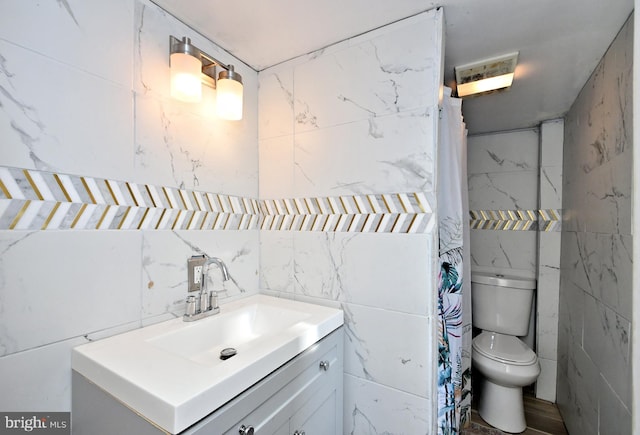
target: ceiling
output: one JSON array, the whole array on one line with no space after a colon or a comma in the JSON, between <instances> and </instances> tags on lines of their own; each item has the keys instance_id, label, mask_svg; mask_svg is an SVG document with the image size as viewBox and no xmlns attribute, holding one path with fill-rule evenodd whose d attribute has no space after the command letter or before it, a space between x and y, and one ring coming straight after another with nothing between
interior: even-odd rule
<instances>
[{"instance_id":1,"label":"ceiling","mask_svg":"<svg viewBox=\"0 0 640 435\"><path fill-rule=\"evenodd\" d=\"M634 0L349 0L281 0L232 2L221 0L152 0L159 5L258 71L268 67L395 21L435 7L443 6L445 13L445 83L452 83L454 66L519 50L519 61L513 86L507 91L466 99L463 104L463 113L471 134L531 127L542 121L559 117L566 113L582 87L633 9Z\"/></svg>"}]
</instances>

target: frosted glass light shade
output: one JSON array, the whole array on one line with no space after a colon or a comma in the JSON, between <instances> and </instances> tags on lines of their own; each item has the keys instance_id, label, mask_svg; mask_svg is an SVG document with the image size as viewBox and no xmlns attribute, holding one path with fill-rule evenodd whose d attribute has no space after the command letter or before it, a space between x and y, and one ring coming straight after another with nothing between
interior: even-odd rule
<instances>
[{"instance_id":1,"label":"frosted glass light shade","mask_svg":"<svg viewBox=\"0 0 640 435\"><path fill-rule=\"evenodd\" d=\"M217 84L217 113L219 117L228 120L242 120L243 102L243 84L237 81L230 79L218 79Z\"/></svg>"},{"instance_id":2,"label":"frosted glass light shade","mask_svg":"<svg viewBox=\"0 0 640 435\"><path fill-rule=\"evenodd\" d=\"M182 53L174 53L170 55L171 71L171 96L185 102L199 102L202 97L202 89L200 76L202 69L202 62L197 58L188 54Z\"/></svg>"}]
</instances>

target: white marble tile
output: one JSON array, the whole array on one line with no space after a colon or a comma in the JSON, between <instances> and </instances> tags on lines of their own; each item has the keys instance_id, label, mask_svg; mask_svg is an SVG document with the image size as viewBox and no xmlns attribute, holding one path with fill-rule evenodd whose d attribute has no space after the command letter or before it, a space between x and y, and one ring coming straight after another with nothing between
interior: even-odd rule
<instances>
[{"instance_id":1,"label":"white marble tile","mask_svg":"<svg viewBox=\"0 0 640 435\"><path fill-rule=\"evenodd\" d=\"M260 71L259 76L259 97L258 101L259 119L259 139L265 139L294 134L294 106L293 67L290 61L286 63Z\"/></svg>"},{"instance_id":2,"label":"white marble tile","mask_svg":"<svg viewBox=\"0 0 640 435\"><path fill-rule=\"evenodd\" d=\"M557 361L539 358L539 362L541 367L541 372L536 381L535 388L536 389L535 394L537 398L554 403L556 402L556 392L557 370Z\"/></svg>"},{"instance_id":3,"label":"white marble tile","mask_svg":"<svg viewBox=\"0 0 640 435\"><path fill-rule=\"evenodd\" d=\"M599 391L598 380L599 376L597 368L580 347L572 343L569 352L567 371L558 370L558 381L557 404L569 433L594 435L598 435L598 405Z\"/></svg>"},{"instance_id":4,"label":"white marble tile","mask_svg":"<svg viewBox=\"0 0 640 435\"><path fill-rule=\"evenodd\" d=\"M512 269L529 273L535 276L536 272L536 259L537 255L536 246L536 232L532 231L501 231L479 230L471 230L470 235L470 244L471 260L472 266L480 266L507 269Z\"/></svg>"},{"instance_id":5,"label":"white marble tile","mask_svg":"<svg viewBox=\"0 0 640 435\"><path fill-rule=\"evenodd\" d=\"M599 407L599 412L600 418L599 422L600 434L623 435L632 434L632 417L630 410L620 399L612 388L604 378L600 377L599 382L599 390L600 394Z\"/></svg>"},{"instance_id":6,"label":"white marble tile","mask_svg":"<svg viewBox=\"0 0 640 435\"><path fill-rule=\"evenodd\" d=\"M2 58L0 81L0 135L4 139L0 145L0 153L4 165L118 179L129 179L133 173L133 150L131 142L131 132L133 127L132 100L130 89L24 49L0 40L0 54Z\"/></svg>"},{"instance_id":7,"label":"white marble tile","mask_svg":"<svg viewBox=\"0 0 640 435\"><path fill-rule=\"evenodd\" d=\"M632 301L633 293L629 290L633 288L632 281L633 276L632 271L633 264L632 245L632 235L611 235L604 234L598 235L600 248L600 275L599 286L601 290L601 301L627 320L632 320Z\"/></svg>"},{"instance_id":8,"label":"white marble tile","mask_svg":"<svg viewBox=\"0 0 640 435\"><path fill-rule=\"evenodd\" d=\"M281 136L267 139L260 139L259 144L259 193L260 199L294 198L294 136Z\"/></svg>"},{"instance_id":9,"label":"white marble tile","mask_svg":"<svg viewBox=\"0 0 640 435\"><path fill-rule=\"evenodd\" d=\"M344 433L356 435L385 434L421 434L432 433L435 429L435 423L430 417L433 413L433 405L430 400L412 395L371 382L345 374L344 381Z\"/></svg>"},{"instance_id":10,"label":"white marble tile","mask_svg":"<svg viewBox=\"0 0 640 435\"><path fill-rule=\"evenodd\" d=\"M537 129L530 129L503 133L469 136L467 149L468 174L481 174L501 172L516 172L537 170L538 164L538 154L539 142Z\"/></svg>"},{"instance_id":11,"label":"white marble tile","mask_svg":"<svg viewBox=\"0 0 640 435\"><path fill-rule=\"evenodd\" d=\"M583 221L585 230L593 232L631 234L631 160L627 154L617 156L608 163L594 168L588 175L578 180L583 182L584 195L579 203L580 207L577 212L581 214L579 219ZM567 193L572 196L572 190Z\"/></svg>"},{"instance_id":12,"label":"white marble tile","mask_svg":"<svg viewBox=\"0 0 640 435\"><path fill-rule=\"evenodd\" d=\"M533 210L537 209L538 174L537 170L526 170L516 172L470 174L468 178L469 194L469 210Z\"/></svg>"},{"instance_id":13,"label":"white marble tile","mask_svg":"<svg viewBox=\"0 0 640 435\"><path fill-rule=\"evenodd\" d=\"M599 278L601 262L600 249L600 244L597 239L595 234L591 233L563 231L562 235L561 250L561 270L562 278L586 292L600 298Z\"/></svg>"},{"instance_id":14,"label":"white marble tile","mask_svg":"<svg viewBox=\"0 0 640 435\"><path fill-rule=\"evenodd\" d=\"M539 355L543 357L555 360L557 357L557 343L558 321L560 281L560 272L558 268L551 268L543 267L537 281L536 299L537 319L537 345L536 349Z\"/></svg>"},{"instance_id":15,"label":"white marble tile","mask_svg":"<svg viewBox=\"0 0 640 435\"><path fill-rule=\"evenodd\" d=\"M577 99L566 120L565 169L566 188L564 209L571 211L575 222L569 222L569 229L583 228L596 232L618 232L626 234L630 233L630 206L631 176L630 139L631 113L630 53L631 41L627 30L623 30Z\"/></svg>"},{"instance_id":16,"label":"white marble tile","mask_svg":"<svg viewBox=\"0 0 640 435\"><path fill-rule=\"evenodd\" d=\"M586 293L566 279L561 278L558 317L558 361L562 361L566 362L571 343L576 343L582 347L583 337L585 310L585 297Z\"/></svg>"},{"instance_id":17,"label":"white marble tile","mask_svg":"<svg viewBox=\"0 0 640 435\"><path fill-rule=\"evenodd\" d=\"M258 167L257 144L251 128L246 128L243 120L237 123L204 117L184 110L184 103L151 97L137 96L136 101L135 163L136 181L154 185L182 187L201 191L243 196L257 197L258 187Z\"/></svg>"},{"instance_id":18,"label":"white marble tile","mask_svg":"<svg viewBox=\"0 0 640 435\"><path fill-rule=\"evenodd\" d=\"M537 297L537 344L536 349L538 356L554 360L557 358L558 328L558 308L559 302L558 291L559 285L551 288L545 286L538 283Z\"/></svg>"},{"instance_id":19,"label":"white marble tile","mask_svg":"<svg viewBox=\"0 0 640 435\"><path fill-rule=\"evenodd\" d=\"M429 356L434 346L429 345L430 341L429 323L426 317L410 315L377 308L373 308L352 304L343 304L345 323L345 372L358 377L422 397L431 397L432 392L431 383L433 375L425 367L430 367ZM399 339L399 337L410 337L410 339Z\"/></svg>"},{"instance_id":20,"label":"white marble tile","mask_svg":"<svg viewBox=\"0 0 640 435\"><path fill-rule=\"evenodd\" d=\"M603 86L601 90L604 117L597 122L602 122L606 131L606 145L610 155L623 155L631 152L633 145L633 101L634 61L632 52L634 33L633 17L631 17L611 44L604 59L604 69Z\"/></svg>"},{"instance_id":21,"label":"white marble tile","mask_svg":"<svg viewBox=\"0 0 640 435\"><path fill-rule=\"evenodd\" d=\"M554 166L550 167L540 167L540 209L562 209L562 166Z\"/></svg>"},{"instance_id":22,"label":"white marble tile","mask_svg":"<svg viewBox=\"0 0 640 435\"><path fill-rule=\"evenodd\" d=\"M608 155L604 122L605 117L603 101L604 69L602 61L596 68L576 99L565 120L565 131L567 138L563 159L566 167L571 171L589 172L594 168L606 162Z\"/></svg>"},{"instance_id":23,"label":"white marble tile","mask_svg":"<svg viewBox=\"0 0 640 435\"><path fill-rule=\"evenodd\" d=\"M631 326L630 322L619 316L613 311L599 303L594 298L587 296L585 300L585 316L584 337L584 349L607 381L625 404L630 407L631 401L631 374L630 341Z\"/></svg>"},{"instance_id":24,"label":"white marble tile","mask_svg":"<svg viewBox=\"0 0 640 435\"><path fill-rule=\"evenodd\" d=\"M562 236L560 232L539 232L538 237L539 235L539 261L540 269L538 273L541 280L544 274L553 269L560 269L561 242Z\"/></svg>"},{"instance_id":25,"label":"white marble tile","mask_svg":"<svg viewBox=\"0 0 640 435\"><path fill-rule=\"evenodd\" d=\"M133 27L134 28L132 57L134 62L133 77L132 83L134 91L139 94L153 93L158 97L170 98L170 66L169 62L170 50L169 35L180 39L185 36L191 38L193 44L206 51L204 45L207 41L159 7L146 0L135 0L135 5Z\"/></svg>"},{"instance_id":26,"label":"white marble tile","mask_svg":"<svg viewBox=\"0 0 640 435\"><path fill-rule=\"evenodd\" d=\"M557 359L557 339L560 279L560 247L561 233L539 233L539 253L536 297L537 317L537 342L536 351L539 357L555 360Z\"/></svg>"},{"instance_id":27,"label":"white marble tile","mask_svg":"<svg viewBox=\"0 0 640 435\"><path fill-rule=\"evenodd\" d=\"M133 2L126 0L118 0L95 2L87 2L80 0L66 0L53 2L33 2L11 1L3 2L3 12L0 16L0 38L48 57L129 88L131 84L133 37ZM47 67L38 62L30 65L39 75L39 81L46 77ZM63 95L58 89L55 95ZM32 66L40 65L37 69Z\"/></svg>"},{"instance_id":28,"label":"white marble tile","mask_svg":"<svg viewBox=\"0 0 640 435\"><path fill-rule=\"evenodd\" d=\"M5 355L138 320L140 315L139 287L141 271L140 259L141 251L141 237L140 233L106 231L22 232L0 232L0 288L2 304L2 314L0 318L0 354Z\"/></svg>"},{"instance_id":29,"label":"white marble tile","mask_svg":"<svg viewBox=\"0 0 640 435\"><path fill-rule=\"evenodd\" d=\"M557 311L551 314L541 313L538 311L536 326L537 328L536 352L539 357L556 361L557 357L558 322Z\"/></svg>"},{"instance_id":30,"label":"white marble tile","mask_svg":"<svg viewBox=\"0 0 640 435\"><path fill-rule=\"evenodd\" d=\"M433 172L434 136L436 120L431 110L410 112L381 117L295 135L295 167L294 180L296 196L332 196L345 194L432 191L434 187Z\"/></svg>"},{"instance_id":31,"label":"white marble tile","mask_svg":"<svg viewBox=\"0 0 640 435\"><path fill-rule=\"evenodd\" d=\"M438 23L430 17L435 11L407 22L392 24L379 36L372 35L371 39L366 35L340 47L341 49L319 54L309 62L296 66L294 73L294 89L296 125L296 132L336 125L435 105L434 90L439 86L441 51L439 46Z\"/></svg>"},{"instance_id":32,"label":"white marble tile","mask_svg":"<svg viewBox=\"0 0 640 435\"><path fill-rule=\"evenodd\" d=\"M564 126L564 120L563 118L542 122L540 128L540 150L541 154L540 159L540 166L544 168L557 166L562 167L563 163Z\"/></svg>"},{"instance_id":33,"label":"white marble tile","mask_svg":"<svg viewBox=\"0 0 640 435\"><path fill-rule=\"evenodd\" d=\"M286 231L260 231L260 289L286 293L294 295L295 289L294 264L294 233Z\"/></svg>"},{"instance_id":34,"label":"white marble tile","mask_svg":"<svg viewBox=\"0 0 640 435\"><path fill-rule=\"evenodd\" d=\"M208 289L218 291L221 305L227 301L258 293L258 271L259 243L257 230L241 231L144 231L142 286L142 313L144 318L150 317L170 312L180 315L184 313L184 302L187 296L187 260L190 256L205 254L211 257L217 257L224 261L231 278L228 282L222 282L221 273L215 266L210 267Z\"/></svg>"},{"instance_id":35,"label":"white marble tile","mask_svg":"<svg viewBox=\"0 0 640 435\"><path fill-rule=\"evenodd\" d=\"M54 412L71 412L71 348L88 342L83 338L78 337L6 356L0 358L0 390L4 392L0 397L0 408L5 412L45 411Z\"/></svg>"},{"instance_id":36,"label":"white marble tile","mask_svg":"<svg viewBox=\"0 0 640 435\"><path fill-rule=\"evenodd\" d=\"M623 317L627 319L631 319L631 285L632 273L631 236L587 233L577 233L565 232L563 236L562 250L563 266L563 274L576 285L596 297Z\"/></svg>"},{"instance_id":37,"label":"white marble tile","mask_svg":"<svg viewBox=\"0 0 640 435\"><path fill-rule=\"evenodd\" d=\"M300 232L294 233L296 293L413 314L426 315L430 312L431 296L436 290L430 288L435 279L431 274L429 258L433 248L430 235L382 234L369 234Z\"/></svg>"}]
</instances>

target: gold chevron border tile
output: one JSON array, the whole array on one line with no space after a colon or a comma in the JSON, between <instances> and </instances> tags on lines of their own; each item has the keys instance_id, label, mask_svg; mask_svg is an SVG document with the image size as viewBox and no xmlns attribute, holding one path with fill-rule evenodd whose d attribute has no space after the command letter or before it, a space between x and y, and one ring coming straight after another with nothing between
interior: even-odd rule
<instances>
[{"instance_id":1,"label":"gold chevron border tile","mask_svg":"<svg viewBox=\"0 0 640 435\"><path fill-rule=\"evenodd\" d=\"M431 205L435 202L432 194L421 192L276 199L263 200L162 186L156 186L116 180L77 176L20 168L0 167L0 229L9 230L241 230L257 229L281 231L420 233L431 232L435 224Z\"/></svg>"},{"instance_id":2,"label":"gold chevron border tile","mask_svg":"<svg viewBox=\"0 0 640 435\"><path fill-rule=\"evenodd\" d=\"M561 230L562 214L562 210L558 209L543 209L539 210L470 210L470 229L506 231L543 231L548 232L553 231L557 232Z\"/></svg>"}]
</instances>

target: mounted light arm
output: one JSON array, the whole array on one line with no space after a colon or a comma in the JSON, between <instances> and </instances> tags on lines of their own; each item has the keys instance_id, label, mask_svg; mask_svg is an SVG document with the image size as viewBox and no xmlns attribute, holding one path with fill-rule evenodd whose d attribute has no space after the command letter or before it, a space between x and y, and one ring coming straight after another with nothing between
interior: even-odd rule
<instances>
[{"instance_id":1,"label":"mounted light arm","mask_svg":"<svg viewBox=\"0 0 640 435\"><path fill-rule=\"evenodd\" d=\"M170 35L171 96L184 102L199 102L202 98L202 83L217 90L217 113L221 118L229 120L242 120L243 100L243 88L241 75L234 70L234 66L223 63L194 46L189 38L184 37L181 41ZM216 65L223 69L216 78Z\"/></svg>"}]
</instances>

